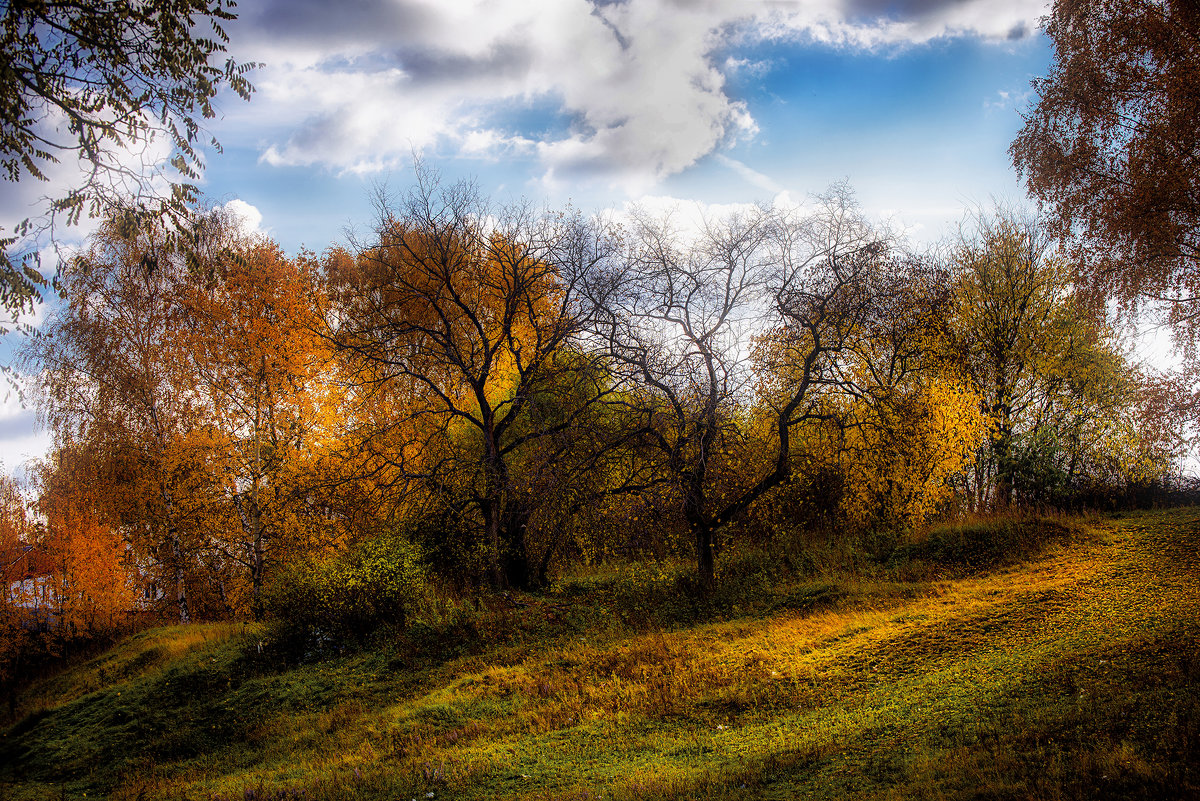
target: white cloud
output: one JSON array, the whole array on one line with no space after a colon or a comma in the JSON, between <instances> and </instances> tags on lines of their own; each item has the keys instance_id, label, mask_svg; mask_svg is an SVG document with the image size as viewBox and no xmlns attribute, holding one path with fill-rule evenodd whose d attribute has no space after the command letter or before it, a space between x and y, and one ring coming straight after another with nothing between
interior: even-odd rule
<instances>
[{"instance_id":1,"label":"white cloud","mask_svg":"<svg viewBox=\"0 0 1200 801\"><path fill-rule=\"evenodd\" d=\"M7 422L15 418L33 414L21 402L15 387L11 385L12 378L6 377L3 387L0 391L0 423Z\"/></svg>"},{"instance_id":2,"label":"white cloud","mask_svg":"<svg viewBox=\"0 0 1200 801\"><path fill-rule=\"evenodd\" d=\"M257 75L257 112L271 119L274 131L262 149L262 160L272 165L319 165L354 174L397 168L414 152L436 150L477 157L501 153L537 159L548 182L601 179L636 195L701 158L758 133L749 109L726 91L725 77L735 71L758 75L770 65L738 57L738 46L783 38L859 48L901 47L947 36L976 36L999 41L1031 32L1046 8L1043 0L759 0L705 0L686 4L673 0L543 0L405 0L328 3L313 0L274 0L245 11L238 37L247 56L269 63ZM541 110L548 119L542 129L504 115L515 107Z\"/></svg>"},{"instance_id":3,"label":"white cloud","mask_svg":"<svg viewBox=\"0 0 1200 801\"><path fill-rule=\"evenodd\" d=\"M26 307L18 310L15 315L12 309L0 309L0 327L10 332L17 324L35 329L40 328L47 318L53 306L43 298L39 301L35 300L32 304L32 309ZM42 267L44 273L51 272L56 261L49 261L43 260ZM52 294L52 289L42 288L43 295ZM0 379L1 387L3 379Z\"/></svg>"},{"instance_id":4,"label":"white cloud","mask_svg":"<svg viewBox=\"0 0 1200 801\"><path fill-rule=\"evenodd\" d=\"M627 225L635 215L645 215L652 219L668 221L673 229L686 241L700 235L709 223L739 217L748 217L758 212L759 203L712 203L666 195L655 195L645 194L622 204L621 208L613 212L614 221ZM776 192L769 206L775 210L803 214L810 206L810 199L796 200L788 190L781 190Z\"/></svg>"},{"instance_id":5,"label":"white cloud","mask_svg":"<svg viewBox=\"0 0 1200 801\"><path fill-rule=\"evenodd\" d=\"M1003 90L998 90L993 98L984 98L983 107L988 110L995 109L1003 110L1008 108L1010 103L1010 92Z\"/></svg>"},{"instance_id":6,"label":"white cloud","mask_svg":"<svg viewBox=\"0 0 1200 801\"><path fill-rule=\"evenodd\" d=\"M38 431L32 427L32 416L29 417L31 426L25 435L0 436L0 471L19 478L27 475L25 468L28 463L45 458L49 453L53 444L52 434L47 431Z\"/></svg>"},{"instance_id":7,"label":"white cloud","mask_svg":"<svg viewBox=\"0 0 1200 801\"><path fill-rule=\"evenodd\" d=\"M882 47L921 44L943 37L974 36L995 41L1006 41L1025 37L1033 33L1049 5L1045 0L900 0L816 0L812 2L794 1L769 5L770 11L755 17L761 21L763 35L775 38L802 36L824 43L870 49Z\"/></svg>"},{"instance_id":8,"label":"white cloud","mask_svg":"<svg viewBox=\"0 0 1200 801\"><path fill-rule=\"evenodd\" d=\"M21 404L14 386L7 379L0 387L0 471L12 475L22 475L25 463L31 460L43 458L50 450L53 438L51 433L38 427L35 411Z\"/></svg>"},{"instance_id":9,"label":"white cloud","mask_svg":"<svg viewBox=\"0 0 1200 801\"><path fill-rule=\"evenodd\" d=\"M753 77L762 77L769 73L775 66L773 62L766 60L753 60L728 56L724 63L724 73L729 74L744 74Z\"/></svg>"},{"instance_id":10,"label":"white cloud","mask_svg":"<svg viewBox=\"0 0 1200 801\"><path fill-rule=\"evenodd\" d=\"M261 226L264 217L257 207L240 199L236 198L223 204L219 207L228 211L240 221L243 232L247 234L255 234L266 233Z\"/></svg>"},{"instance_id":11,"label":"white cloud","mask_svg":"<svg viewBox=\"0 0 1200 801\"><path fill-rule=\"evenodd\" d=\"M57 109L49 109L35 124L34 131L38 136L59 146L44 146L58 162L42 162L35 159L46 180L39 180L27 175L16 184L6 184L6 191L0 195L0 224L10 231L14 224L28 218L36 222L47 215L51 198L63 198L70 190L90 184L94 191L106 199L162 197L169 195L170 183L181 178L170 163L172 149L170 137L158 130L159 120L142 115L151 135L136 139L127 139L120 147L110 140L101 142L98 166L81 156L69 118ZM85 215L81 222L85 232L95 225Z\"/></svg>"}]
</instances>

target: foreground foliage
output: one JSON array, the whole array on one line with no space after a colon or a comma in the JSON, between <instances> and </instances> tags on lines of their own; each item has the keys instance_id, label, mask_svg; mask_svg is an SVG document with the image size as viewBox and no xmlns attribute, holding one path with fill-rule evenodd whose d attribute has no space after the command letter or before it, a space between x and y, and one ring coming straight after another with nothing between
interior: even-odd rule
<instances>
[{"instance_id":1,"label":"foreground foliage","mask_svg":"<svg viewBox=\"0 0 1200 801\"><path fill-rule=\"evenodd\" d=\"M1073 245L1082 274L1097 288L1127 305L1166 303L1164 310L1178 337L1195 349L1197 327L1195 314L1200 260L1200 199L1194 186L1199 166L1195 115L1200 106L1200 16L1194 4L1175 0L1056 0L1045 20L1045 32L1055 52L1049 74L1033 83L1038 96L1009 152L1032 197L1051 211L1055 234Z\"/></svg>"},{"instance_id":2,"label":"foreground foliage","mask_svg":"<svg viewBox=\"0 0 1200 801\"><path fill-rule=\"evenodd\" d=\"M1197 755L1200 611L1200 512L1190 509L1131 516L1086 528L1068 521L981 523L934 531L929 540L869 569L767 575L754 559L723 561L722 594L701 602L685 592L691 572L664 568L572 580L519 608L497 602L491 611L431 610L400 639L353 654L285 666L261 627L231 624L196 625L147 631L89 662L29 688L0 749L0 797L245 798L609 798L1193 797L1200 789Z\"/></svg>"},{"instance_id":3,"label":"foreground foliage","mask_svg":"<svg viewBox=\"0 0 1200 801\"><path fill-rule=\"evenodd\" d=\"M46 0L5 3L0 11L0 106L0 175L6 182L69 182L46 200L38 201L32 218L21 221L11 233L0 229L0 307L15 319L33 312L47 282L39 273L39 248L31 235L57 219L73 224L119 205L136 203L154 215L186 220L197 196L206 139L220 151L203 126L217 115L214 100L225 86L247 101L254 90L245 74L256 65L225 57L228 37L223 27L236 20L236 2L217 0L82 1ZM158 148L131 163L130 156L156 144Z\"/></svg>"}]
</instances>

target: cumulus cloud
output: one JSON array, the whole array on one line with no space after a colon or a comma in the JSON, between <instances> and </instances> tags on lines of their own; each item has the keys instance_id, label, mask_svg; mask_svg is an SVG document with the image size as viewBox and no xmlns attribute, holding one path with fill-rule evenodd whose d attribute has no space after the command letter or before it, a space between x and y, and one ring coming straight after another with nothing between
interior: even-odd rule
<instances>
[{"instance_id":1,"label":"cumulus cloud","mask_svg":"<svg viewBox=\"0 0 1200 801\"><path fill-rule=\"evenodd\" d=\"M59 161L40 164L45 181L26 175L19 181L5 184L0 196L0 236L12 235L27 221L23 234L8 247L8 256L18 259L28 254L40 253L40 269L45 274L53 271L59 262L69 259L88 236L99 227L100 219L89 217L91 204L85 204L85 212L75 224L66 225L67 214L52 214L53 201L67 196L71 191L90 186L92 194L105 199L101 207L116 200L143 199L169 197L172 182L182 178L169 162L173 149L167 136L157 135L136 141L127 141L119 147L108 141L102 151L100 169L73 150L52 151ZM67 143L74 139L68 118L62 112L52 111L35 125L35 133L46 140Z\"/></svg>"},{"instance_id":2,"label":"cumulus cloud","mask_svg":"<svg viewBox=\"0 0 1200 801\"><path fill-rule=\"evenodd\" d=\"M938 38L961 36L973 36L999 42L1022 38L1032 34L1049 6L1045 0L820 0L811 3L798 1L772 6L772 14L764 18L763 30L768 35L779 37L803 36L815 41L852 47L873 48L922 44Z\"/></svg>"},{"instance_id":3,"label":"cumulus cloud","mask_svg":"<svg viewBox=\"0 0 1200 801\"><path fill-rule=\"evenodd\" d=\"M854 48L902 47L948 36L974 36L1000 41L1032 32L1045 9L1044 0L644 0L356 0L337 4L313 0L266 0L244 11L236 39L246 56L268 64L257 74L258 110L272 119L275 132L262 149L262 160L272 165L315 165L359 173L396 168L414 152L431 151L476 157L514 154L540 162L546 181L570 181L583 176L621 183L634 194L737 141L752 138L759 130L748 107L726 90L728 74L760 75L771 63L740 57L745 48L764 41L791 40ZM541 125L510 121L513 107L543 117Z\"/></svg>"},{"instance_id":4,"label":"cumulus cloud","mask_svg":"<svg viewBox=\"0 0 1200 801\"><path fill-rule=\"evenodd\" d=\"M220 206L238 219L244 232L248 234L255 234L264 233L261 224L264 217L257 207L240 199L235 198Z\"/></svg>"}]
</instances>

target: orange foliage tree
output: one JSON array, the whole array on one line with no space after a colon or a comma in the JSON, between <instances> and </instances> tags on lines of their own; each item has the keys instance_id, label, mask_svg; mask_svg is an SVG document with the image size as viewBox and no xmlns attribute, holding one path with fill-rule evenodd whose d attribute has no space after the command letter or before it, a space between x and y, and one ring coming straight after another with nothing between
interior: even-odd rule
<instances>
[{"instance_id":1,"label":"orange foliage tree","mask_svg":"<svg viewBox=\"0 0 1200 801\"><path fill-rule=\"evenodd\" d=\"M238 580L227 588L227 599L236 611L248 609L257 619L262 613L262 589L274 552L307 551L320 543L315 521L322 511L310 503L315 482L311 469L326 436L332 436L334 410L330 350L321 333L325 306L315 263L303 257L289 261L271 241L245 241L227 220L215 215L205 219L207 246L193 256L193 266L182 289L171 358L180 380L191 381L191 393L203 423L204 439L193 438L189 445L207 454L208 479L218 500L203 523L207 538L226 560L242 565L250 584L244 593Z\"/></svg>"},{"instance_id":2,"label":"orange foliage tree","mask_svg":"<svg viewBox=\"0 0 1200 801\"><path fill-rule=\"evenodd\" d=\"M17 481L10 475L0 473L0 572L0 578L3 582L0 592L0 678L5 679L0 684L6 684L9 678L8 673L19 655L25 619L25 610L34 598L30 598L32 586L28 581L34 570L32 549L36 542L34 525L30 515L29 505Z\"/></svg>"},{"instance_id":3,"label":"orange foliage tree","mask_svg":"<svg viewBox=\"0 0 1200 801\"><path fill-rule=\"evenodd\" d=\"M131 543L152 562L161 586L168 589L180 621L190 620L189 591L202 545L196 519L208 499L196 493L205 464L191 449L181 447L182 438L199 430L191 387L170 370L179 294L188 270L180 253L167 245L167 233L117 214L103 224L63 277L66 300L43 329L42 335L27 342L22 359L40 378L39 410L63 450L88 449L102 468L94 478Z\"/></svg>"},{"instance_id":4,"label":"orange foliage tree","mask_svg":"<svg viewBox=\"0 0 1200 801\"><path fill-rule=\"evenodd\" d=\"M873 302L860 327L839 356L837 436L837 467L845 476L842 511L848 524L858 531L898 532L922 526L949 501L954 492L954 480L968 466L988 430L988 419L980 408L978 395L949 354L949 327L953 296L949 275L934 264L904 256L882 266L874 278Z\"/></svg>"},{"instance_id":5,"label":"orange foliage tree","mask_svg":"<svg viewBox=\"0 0 1200 801\"><path fill-rule=\"evenodd\" d=\"M39 337L30 341L24 356L41 377L41 411L64 453L87 449L95 462L96 499L170 597L181 622L191 619L197 601L216 614L259 609L262 583L271 541L308 539L300 509L309 437L327 413L324 374L327 352L318 331L323 308L313 261L285 259L273 244L247 239L228 216L215 212L200 218L186 237L173 236L117 216L107 221L64 276L66 300Z\"/></svg>"},{"instance_id":6,"label":"orange foliage tree","mask_svg":"<svg viewBox=\"0 0 1200 801\"><path fill-rule=\"evenodd\" d=\"M801 298L785 295L784 313L788 322L758 339L755 355L762 397L768 400L789 396L814 342L837 343L821 357L807 417L796 430L790 487L779 491L781 508L792 508L801 518L834 520L856 532L894 532L921 525L953 495L952 481L970 459L983 436L986 424L974 392L950 357L948 331L953 296L948 274L934 263L902 253L889 243L832 270L846 277L841 297L809 293ZM820 320L822 313L829 320L824 330L805 320Z\"/></svg>"},{"instance_id":7,"label":"orange foliage tree","mask_svg":"<svg viewBox=\"0 0 1200 801\"><path fill-rule=\"evenodd\" d=\"M110 513L112 506L102 495L103 489L94 479L97 467L91 454L81 447L56 449L40 466L37 478L39 494L36 508L45 522L39 544L54 565L53 586L55 625L64 627L67 633L88 633L119 629L126 623L128 615L137 609L137 600L142 587L128 547Z\"/></svg>"}]
</instances>

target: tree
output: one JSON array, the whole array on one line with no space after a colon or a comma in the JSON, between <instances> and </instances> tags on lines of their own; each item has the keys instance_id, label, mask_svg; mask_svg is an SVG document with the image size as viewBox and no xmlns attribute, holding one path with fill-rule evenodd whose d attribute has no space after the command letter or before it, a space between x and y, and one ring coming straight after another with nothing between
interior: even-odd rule
<instances>
[{"instance_id":1,"label":"tree","mask_svg":"<svg viewBox=\"0 0 1200 801\"><path fill-rule=\"evenodd\" d=\"M333 253L327 262L333 292L336 346L358 366L354 441L366 471L397 500L412 505L418 497L431 495L481 532L490 581L496 586L528 587L532 577L526 530L533 507L542 500L515 487L514 465L532 454L534 444L578 423L580 409L555 417L535 413L534 405L583 384L562 380L563 372L578 369L571 359L562 358L579 330L580 282L592 263L606 255L603 239L578 215L538 216L523 208L498 211L487 208L472 184L443 187L427 171L418 171L419 181L398 210L383 202L374 242L357 254Z\"/></svg>"},{"instance_id":2,"label":"tree","mask_svg":"<svg viewBox=\"0 0 1200 801\"><path fill-rule=\"evenodd\" d=\"M187 239L167 234L165 221L150 229L120 216L107 220L65 277L68 299L25 349L26 363L40 375L42 416L55 430L58 452L88 451L95 488L94 501L164 588L171 588L179 618L186 622L206 603L219 615L248 609L259 617L264 577L288 545L309 548L315 507L309 463L320 450L313 443L332 429L328 342L321 334L326 308L314 258L287 259L272 242L248 237L229 214L217 210L192 218Z\"/></svg>"},{"instance_id":3,"label":"tree","mask_svg":"<svg viewBox=\"0 0 1200 801\"><path fill-rule=\"evenodd\" d=\"M987 447L979 452L973 484L975 506L1007 506L1014 502L1061 503L1072 485L1088 479L1088 466L1116 461L1125 465L1118 473L1146 472L1139 464L1147 452L1167 453L1170 443L1139 434L1129 423L1144 401L1141 377L1127 365L1102 311L1080 300L1069 264L1053 249L1049 233L1038 217L1002 210L975 218L975 230L965 230L952 256L957 273L955 311L951 327L961 365L980 397L993 429ZM1107 448L1109 456L1098 461L1097 448Z\"/></svg>"},{"instance_id":4,"label":"tree","mask_svg":"<svg viewBox=\"0 0 1200 801\"><path fill-rule=\"evenodd\" d=\"M1200 317L1200 133L1195 122L1200 114L1200 9L1189 0L1056 0L1044 26L1056 53L1050 75L1033 83L1040 96L1009 151L1031 194L1052 213L1053 233L1076 243L1079 265L1095 287L1114 292L1128 305L1147 300L1167 303L1172 321L1195 333Z\"/></svg>"},{"instance_id":5,"label":"tree","mask_svg":"<svg viewBox=\"0 0 1200 801\"><path fill-rule=\"evenodd\" d=\"M134 609L137 588L126 561L129 553L115 521L109 515L113 505L101 496L105 488L92 479L96 474L95 454L82 447L59 448L40 464L37 477L39 495L36 507L44 520L43 535L39 544L53 562L54 615L58 624L70 634L91 634L121 629L128 613Z\"/></svg>"},{"instance_id":6,"label":"tree","mask_svg":"<svg viewBox=\"0 0 1200 801\"><path fill-rule=\"evenodd\" d=\"M870 303L856 318L857 328L846 340L837 362L839 397L829 399L838 412L832 432L836 449L833 460L843 477L840 510L845 525L862 534L884 535L879 544L888 545L894 535L924 525L954 493L951 481L971 459L985 434L985 414L979 409L979 397L948 353L954 294L948 271L932 260L897 251L880 260L866 278Z\"/></svg>"},{"instance_id":7,"label":"tree","mask_svg":"<svg viewBox=\"0 0 1200 801\"><path fill-rule=\"evenodd\" d=\"M206 446L211 463L214 488L229 501L218 509L209 538L228 561L243 564L250 577L249 606L256 619L261 616L264 575L288 543L307 549L309 477L306 464L315 449L313 441L332 427L333 396L328 374L332 354L319 330L325 308L314 262L304 258L289 261L271 241L245 241L227 216L215 211L203 219L201 239L212 240L197 258L180 291L180 311L174 322L177 346L167 357L181 362L176 374L189 377L209 434Z\"/></svg>"},{"instance_id":8,"label":"tree","mask_svg":"<svg viewBox=\"0 0 1200 801\"><path fill-rule=\"evenodd\" d=\"M602 344L620 384L630 386L630 411L641 419L645 447L657 456L659 479L694 545L700 586L707 592L714 588L717 534L792 475L792 431L803 425L835 416L826 399L846 386L839 358L862 328L874 301L872 275L886 259L889 245L861 218L848 187L834 186L812 215L764 211L707 223L699 237L689 244L667 221L636 217L630 254L602 285L595 335ZM755 362L760 374L769 377L755 388Z\"/></svg>"},{"instance_id":9,"label":"tree","mask_svg":"<svg viewBox=\"0 0 1200 801\"><path fill-rule=\"evenodd\" d=\"M35 641L28 606L36 593L36 580L29 580L36 568L41 567L44 557L40 549L35 549L36 529L30 507L18 482L11 475L0 475L0 585L0 692L11 716L15 709L17 690L27 657Z\"/></svg>"},{"instance_id":10,"label":"tree","mask_svg":"<svg viewBox=\"0 0 1200 801\"><path fill-rule=\"evenodd\" d=\"M694 543L701 586L711 590L714 580L715 533L727 520L725 498L712 498L715 471L738 431L736 423L737 404L750 401L749 340L759 326L767 298L764 244L770 230L769 215L764 213L710 224L696 247L687 248L669 222L644 215L635 216L632 249L601 285L603 293L597 300L596 334L621 384L629 386L629 410L640 422L646 447L658 457L659 479Z\"/></svg>"},{"instance_id":11,"label":"tree","mask_svg":"<svg viewBox=\"0 0 1200 801\"><path fill-rule=\"evenodd\" d=\"M215 117L214 98L225 85L247 100L253 89L245 75L255 64L214 63L229 41L222 25L236 18L234 0L13 0L4 4L0 25L0 162L5 181L49 180L50 166L77 158L83 171L80 182L49 202L50 221L61 214L70 225L86 214L94 217L120 203L148 206L149 213L184 219L198 191L193 183L202 171L203 120ZM31 309L44 279L37 270L36 253L14 258L10 249L36 226L27 218L7 237L0 230L0 307L14 315ZM167 138L171 158L161 163L142 163L136 148L144 148L159 136ZM158 185L163 181L171 188L164 198Z\"/></svg>"},{"instance_id":12,"label":"tree","mask_svg":"<svg viewBox=\"0 0 1200 801\"><path fill-rule=\"evenodd\" d=\"M170 372L179 362L170 358L181 291L188 271L181 255L165 244L163 226L147 229L119 215L106 221L66 276L67 299L38 336L25 343L22 359L39 378L39 413L54 431L60 449L86 448L94 454L94 479L132 545L155 563L160 586L171 587L180 621L190 620L189 588L200 543L197 519L212 502L204 453L196 441L207 437L201 426L189 376Z\"/></svg>"}]
</instances>

